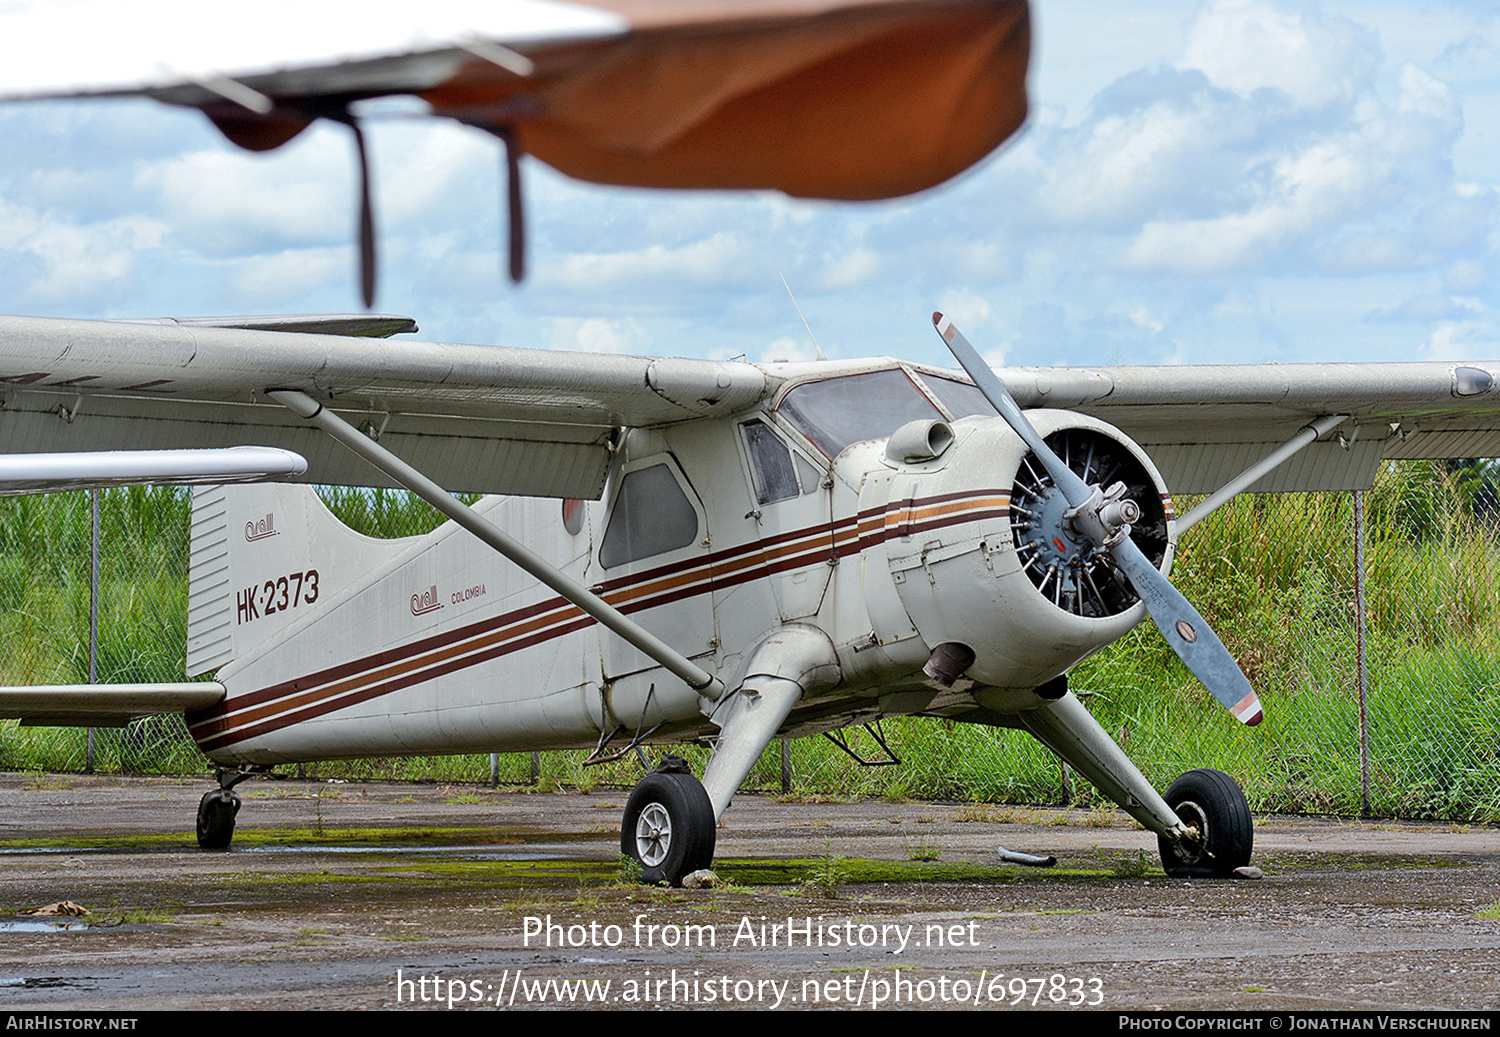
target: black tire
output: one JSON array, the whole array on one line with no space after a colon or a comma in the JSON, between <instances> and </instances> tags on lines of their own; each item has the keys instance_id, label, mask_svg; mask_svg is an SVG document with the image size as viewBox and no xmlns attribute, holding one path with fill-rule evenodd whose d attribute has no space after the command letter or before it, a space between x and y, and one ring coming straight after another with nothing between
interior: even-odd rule
<instances>
[{"instance_id":1,"label":"black tire","mask_svg":"<svg viewBox=\"0 0 1500 1037\"><path fill-rule=\"evenodd\" d=\"M713 807L701 783L692 774L651 772L639 782L627 802L621 828L621 853L639 862L641 882L679 886L683 877L712 863L716 838L716 828Z\"/></svg>"},{"instance_id":2,"label":"black tire","mask_svg":"<svg viewBox=\"0 0 1500 1037\"><path fill-rule=\"evenodd\" d=\"M1225 773L1209 769L1198 769L1182 774L1168 789L1164 799L1185 824L1198 829L1202 837L1198 842L1174 841L1159 836L1160 855L1167 875L1177 877L1226 877L1250 862L1253 846L1253 822L1247 800L1237 783Z\"/></svg>"},{"instance_id":3,"label":"black tire","mask_svg":"<svg viewBox=\"0 0 1500 1037\"><path fill-rule=\"evenodd\" d=\"M220 788L206 793L200 801L197 816L197 841L202 850L223 850L228 848L232 840L236 816L241 804L240 796L235 791Z\"/></svg>"}]
</instances>

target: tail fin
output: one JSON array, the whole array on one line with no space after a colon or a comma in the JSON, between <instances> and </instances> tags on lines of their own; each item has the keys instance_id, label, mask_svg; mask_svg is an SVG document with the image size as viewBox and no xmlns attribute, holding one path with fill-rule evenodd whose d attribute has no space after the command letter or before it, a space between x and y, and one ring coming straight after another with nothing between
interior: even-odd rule
<instances>
[{"instance_id":1,"label":"tail fin","mask_svg":"<svg viewBox=\"0 0 1500 1037\"><path fill-rule=\"evenodd\" d=\"M294 622L318 610L351 583L409 546L412 540L379 540L357 534L338 521L309 487L264 483L202 487L194 491L191 530L186 673L192 677L213 670L244 654Z\"/></svg>"}]
</instances>

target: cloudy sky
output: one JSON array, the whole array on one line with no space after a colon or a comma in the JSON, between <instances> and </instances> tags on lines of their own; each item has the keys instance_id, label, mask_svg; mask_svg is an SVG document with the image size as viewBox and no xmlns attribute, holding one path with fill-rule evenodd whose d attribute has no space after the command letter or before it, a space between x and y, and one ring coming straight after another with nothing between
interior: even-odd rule
<instances>
[{"instance_id":1,"label":"cloudy sky","mask_svg":"<svg viewBox=\"0 0 1500 1037\"><path fill-rule=\"evenodd\" d=\"M1180 363L1500 357L1500 291L1500 7L1489 0L1352 0L1348 2L1036 0L1029 126L1006 148L956 181L902 202L857 205L796 202L775 195L679 194L608 189L569 181L534 163L526 172L533 274L519 289L502 277L501 163L493 140L463 128L394 119L371 127L382 259L379 310L414 315L429 339L573 349L759 359L811 357L813 348L781 280L790 284L823 350L834 358L878 354L944 361L927 315L945 309L993 361L1017 364ZM357 311L353 165L347 130L316 129L270 155L250 155L227 146L201 116L145 102L15 104L0 111L0 312L82 317Z\"/></svg>"}]
</instances>

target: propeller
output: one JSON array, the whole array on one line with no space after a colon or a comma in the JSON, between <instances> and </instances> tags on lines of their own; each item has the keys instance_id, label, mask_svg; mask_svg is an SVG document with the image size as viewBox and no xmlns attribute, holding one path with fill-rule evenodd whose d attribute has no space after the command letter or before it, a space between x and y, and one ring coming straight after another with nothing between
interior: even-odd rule
<instances>
[{"instance_id":1,"label":"propeller","mask_svg":"<svg viewBox=\"0 0 1500 1037\"><path fill-rule=\"evenodd\" d=\"M1225 646L1199 613L1142 552L1129 535L1131 523L1139 518L1140 510L1134 501L1123 498L1124 486L1118 483L1108 488L1088 484L1053 451L1033 427L1007 389L955 325L940 313L933 313L933 324L955 357L996 410L1040 462L1069 505L1063 517L1071 532L1082 536L1098 549L1107 551L1138 597L1144 602L1156 626L1185 665L1229 712L1248 727L1259 723L1264 715L1257 695Z\"/></svg>"}]
</instances>

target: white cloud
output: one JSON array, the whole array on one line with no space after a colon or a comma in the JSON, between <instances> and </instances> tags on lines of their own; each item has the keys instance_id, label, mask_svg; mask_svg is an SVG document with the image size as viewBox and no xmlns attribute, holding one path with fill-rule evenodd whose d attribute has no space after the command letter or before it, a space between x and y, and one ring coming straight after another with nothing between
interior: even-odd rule
<instances>
[{"instance_id":1,"label":"white cloud","mask_svg":"<svg viewBox=\"0 0 1500 1037\"><path fill-rule=\"evenodd\" d=\"M636 321L628 319L585 318L581 319L563 318L550 321L547 335L549 348L615 354L650 354L652 338Z\"/></svg>"},{"instance_id":2,"label":"white cloud","mask_svg":"<svg viewBox=\"0 0 1500 1037\"><path fill-rule=\"evenodd\" d=\"M1330 141L1276 161L1265 195L1246 210L1200 220L1155 220L1145 223L1123 258L1128 269L1186 274L1216 273L1248 267L1263 260L1294 238L1333 224L1350 209L1358 205L1380 175L1380 170L1340 143Z\"/></svg>"},{"instance_id":3,"label":"white cloud","mask_svg":"<svg viewBox=\"0 0 1500 1037\"><path fill-rule=\"evenodd\" d=\"M1201 93L1201 81L1172 78L1158 87L1173 93L1125 110L1100 114L1075 131L1065 131L1058 143L1063 146L1047 155L1044 168L1038 170L1037 198L1042 214L1053 224L1069 227L1130 225L1143 214L1182 203L1185 170L1200 167L1203 154L1221 144L1226 125L1220 105Z\"/></svg>"},{"instance_id":4,"label":"white cloud","mask_svg":"<svg viewBox=\"0 0 1500 1037\"><path fill-rule=\"evenodd\" d=\"M1188 32L1180 67L1203 70L1214 84L1247 97L1262 89L1286 94L1298 108L1316 108L1350 101L1363 87L1375 65L1373 34L1349 22L1320 15L1311 5L1283 6L1259 0L1217 0L1201 9Z\"/></svg>"},{"instance_id":5,"label":"white cloud","mask_svg":"<svg viewBox=\"0 0 1500 1037\"><path fill-rule=\"evenodd\" d=\"M11 204L0 198L0 248L7 249L23 248L41 226L41 220L37 213L28 207Z\"/></svg>"},{"instance_id":6,"label":"white cloud","mask_svg":"<svg viewBox=\"0 0 1500 1037\"><path fill-rule=\"evenodd\" d=\"M1477 321L1444 320L1439 323L1428 338L1416 348L1416 357L1423 360L1446 361L1471 359L1494 356L1497 343L1493 327Z\"/></svg>"},{"instance_id":7,"label":"white cloud","mask_svg":"<svg viewBox=\"0 0 1500 1037\"><path fill-rule=\"evenodd\" d=\"M697 285L722 283L735 273L745 256L744 244L736 234L721 232L676 248L652 244L640 250L607 253L574 253L548 262L539 276L571 290L590 291L636 285L667 285L684 282Z\"/></svg>"},{"instance_id":8,"label":"white cloud","mask_svg":"<svg viewBox=\"0 0 1500 1037\"><path fill-rule=\"evenodd\" d=\"M817 279L818 289L825 292L843 291L867 284L879 277L884 267L883 257L873 249L858 245L837 256L826 259Z\"/></svg>"},{"instance_id":9,"label":"white cloud","mask_svg":"<svg viewBox=\"0 0 1500 1037\"><path fill-rule=\"evenodd\" d=\"M789 337L779 337L764 347L759 358L761 362L810 361L817 359L817 350L812 341L806 338L796 339Z\"/></svg>"},{"instance_id":10,"label":"white cloud","mask_svg":"<svg viewBox=\"0 0 1500 1037\"><path fill-rule=\"evenodd\" d=\"M26 257L31 275L9 285L13 297L17 295L48 304L68 304L88 309L103 301L118 299L127 288L134 273L138 254L159 247L167 228L159 222L140 217L125 217L93 223L70 223L0 200L0 248L17 257Z\"/></svg>"},{"instance_id":11,"label":"white cloud","mask_svg":"<svg viewBox=\"0 0 1500 1037\"><path fill-rule=\"evenodd\" d=\"M382 134L372 136L372 177L379 206L377 215L382 225L393 229L412 222L419 232L436 212L458 203L466 209L483 209L487 214L495 211L504 188L503 147L499 141L480 132L425 121L382 128ZM352 213L353 197L345 199L344 209ZM345 161L353 163L352 145Z\"/></svg>"},{"instance_id":12,"label":"white cloud","mask_svg":"<svg viewBox=\"0 0 1500 1037\"><path fill-rule=\"evenodd\" d=\"M342 283L353 279L351 250L347 248L300 249L271 254L251 256L238 260L231 269L227 281L241 304L253 307L279 307L294 303L332 283Z\"/></svg>"},{"instance_id":13,"label":"white cloud","mask_svg":"<svg viewBox=\"0 0 1500 1037\"><path fill-rule=\"evenodd\" d=\"M1368 319L1429 324L1449 319L1471 322L1482 315L1483 307L1477 300L1457 298L1429 293L1421 293L1408 298L1394 308L1384 308L1369 315Z\"/></svg>"},{"instance_id":14,"label":"white cloud","mask_svg":"<svg viewBox=\"0 0 1500 1037\"><path fill-rule=\"evenodd\" d=\"M1165 328L1165 324L1145 308L1141 307L1134 310L1129 314L1129 318L1133 324L1153 334L1160 334Z\"/></svg>"},{"instance_id":15,"label":"white cloud","mask_svg":"<svg viewBox=\"0 0 1500 1037\"><path fill-rule=\"evenodd\" d=\"M1484 263L1473 260L1459 260L1452 263L1443 271L1442 280L1444 290L1459 295L1478 293L1494 283L1487 270Z\"/></svg>"},{"instance_id":16,"label":"white cloud","mask_svg":"<svg viewBox=\"0 0 1500 1037\"><path fill-rule=\"evenodd\" d=\"M966 288L948 290L941 297L938 310L946 315L950 320L967 334L969 329L985 327L989 325L992 309L987 299Z\"/></svg>"},{"instance_id":17,"label":"white cloud","mask_svg":"<svg viewBox=\"0 0 1500 1037\"><path fill-rule=\"evenodd\" d=\"M1007 364L1008 351L1003 348L991 348L984 351L980 356L988 366L994 369L1003 369Z\"/></svg>"},{"instance_id":18,"label":"white cloud","mask_svg":"<svg viewBox=\"0 0 1500 1037\"><path fill-rule=\"evenodd\" d=\"M330 132L311 129L307 138L269 156L220 151L197 151L143 165L136 174L135 187L155 195L158 210L171 216L177 238L204 256L229 257L287 248L352 242L355 234L357 198L352 147Z\"/></svg>"},{"instance_id":19,"label":"white cloud","mask_svg":"<svg viewBox=\"0 0 1500 1037\"><path fill-rule=\"evenodd\" d=\"M1374 94L1361 99L1342 126L1319 133L1275 137L1240 160L1240 184L1254 187L1228 196L1217 215L1192 219L1168 217L1146 220L1121 257L1126 270L1208 275L1249 270L1271 261L1283 263L1301 247L1312 247L1306 255L1324 260L1330 270L1382 269L1425 261L1406 243L1412 240L1411 224L1423 210L1432 214L1432 226L1441 229L1443 210L1450 210L1459 202L1444 160L1461 125L1452 91L1418 68L1402 68L1395 104L1383 104ZM1331 234L1373 242L1387 237L1390 222L1397 221L1403 241L1357 253L1326 240ZM1461 216L1457 222L1472 230L1473 222Z\"/></svg>"}]
</instances>

